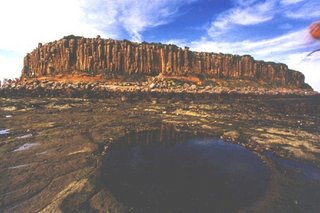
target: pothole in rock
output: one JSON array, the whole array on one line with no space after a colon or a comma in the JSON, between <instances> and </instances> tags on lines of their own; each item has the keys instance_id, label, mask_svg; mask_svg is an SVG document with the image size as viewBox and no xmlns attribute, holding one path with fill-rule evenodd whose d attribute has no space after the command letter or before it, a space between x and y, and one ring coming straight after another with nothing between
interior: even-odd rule
<instances>
[{"instance_id":1,"label":"pothole in rock","mask_svg":"<svg viewBox=\"0 0 320 213\"><path fill-rule=\"evenodd\" d=\"M190 134L168 131L149 131L129 134L115 142L109 147L106 155L103 160L102 169L102 181L105 190L111 193L116 200L121 203L131 212L231 212L239 210L248 206L265 194L270 175L270 171L257 155L238 145L227 143L221 140L190 136Z\"/></svg>"}]
</instances>

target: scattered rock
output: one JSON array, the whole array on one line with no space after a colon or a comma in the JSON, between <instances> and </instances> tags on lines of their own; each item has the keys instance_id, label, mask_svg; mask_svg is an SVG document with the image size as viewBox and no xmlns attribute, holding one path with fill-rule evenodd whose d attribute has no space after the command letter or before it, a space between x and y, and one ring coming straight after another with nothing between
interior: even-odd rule
<instances>
[{"instance_id":1,"label":"scattered rock","mask_svg":"<svg viewBox=\"0 0 320 213\"><path fill-rule=\"evenodd\" d=\"M184 83L183 86L185 89L189 88L189 84L188 83Z\"/></svg>"},{"instance_id":2,"label":"scattered rock","mask_svg":"<svg viewBox=\"0 0 320 213\"><path fill-rule=\"evenodd\" d=\"M149 86L150 89L154 89L156 86L156 84L155 83L151 83Z\"/></svg>"},{"instance_id":3,"label":"scattered rock","mask_svg":"<svg viewBox=\"0 0 320 213\"><path fill-rule=\"evenodd\" d=\"M191 85L190 88L192 90L196 90L197 88L197 86L195 85Z\"/></svg>"},{"instance_id":4,"label":"scattered rock","mask_svg":"<svg viewBox=\"0 0 320 213\"><path fill-rule=\"evenodd\" d=\"M122 96L121 97L121 101L125 102L128 101L128 97L124 95Z\"/></svg>"},{"instance_id":5,"label":"scattered rock","mask_svg":"<svg viewBox=\"0 0 320 213\"><path fill-rule=\"evenodd\" d=\"M17 109L17 107L13 106L9 106L11 107L3 107L2 110L5 111L16 111Z\"/></svg>"}]
</instances>

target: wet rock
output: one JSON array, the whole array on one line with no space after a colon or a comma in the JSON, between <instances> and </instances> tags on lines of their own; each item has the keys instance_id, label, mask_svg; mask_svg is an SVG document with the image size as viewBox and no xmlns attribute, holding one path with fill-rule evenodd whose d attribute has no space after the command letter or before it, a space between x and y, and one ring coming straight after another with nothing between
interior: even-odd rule
<instances>
[{"instance_id":1,"label":"wet rock","mask_svg":"<svg viewBox=\"0 0 320 213\"><path fill-rule=\"evenodd\" d=\"M224 132L222 136L220 136L224 139L226 139L232 141L237 141L238 138L239 140L240 133L238 131L234 130L232 131L230 131Z\"/></svg>"}]
</instances>

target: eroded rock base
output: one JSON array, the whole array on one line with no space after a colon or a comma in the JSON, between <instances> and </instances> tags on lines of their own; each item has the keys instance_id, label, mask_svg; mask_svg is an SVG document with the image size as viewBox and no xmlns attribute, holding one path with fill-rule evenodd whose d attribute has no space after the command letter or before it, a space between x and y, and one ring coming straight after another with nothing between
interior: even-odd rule
<instances>
[{"instance_id":1,"label":"eroded rock base","mask_svg":"<svg viewBox=\"0 0 320 213\"><path fill-rule=\"evenodd\" d=\"M320 119L319 114L320 99L316 97L250 97L238 95L231 98L220 98L198 101L187 101L165 98L145 100L133 102L124 100L96 99L30 98L0 98L0 212L49 212L104 212L109 209L117 209L124 212L128 210L111 194L103 190L98 180L101 176L101 163L107 146L131 132L160 128L159 124L169 124L180 130L221 138L240 145L256 153L267 164L271 171L270 186L264 196L241 211L246 212L318 212L320 195L319 166ZM25 148L19 150L24 144L36 144Z\"/></svg>"}]
</instances>

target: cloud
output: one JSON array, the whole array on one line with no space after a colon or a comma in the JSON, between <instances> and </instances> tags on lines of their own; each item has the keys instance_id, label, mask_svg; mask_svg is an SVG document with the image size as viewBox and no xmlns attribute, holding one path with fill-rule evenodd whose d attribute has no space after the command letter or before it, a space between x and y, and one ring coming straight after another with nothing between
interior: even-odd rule
<instances>
[{"instance_id":1,"label":"cloud","mask_svg":"<svg viewBox=\"0 0 320 213\"><path fill-rule=\"evenodd\" d=\"M16 57L0 55L0 62L1 70L0 81L1 81L5 78L12 79L18 77L22 69L23 65L23 61L21 60L17 60L17 58L22 58L22 56L18 57Z\"/></svg>"},{"instance_id":2,"label":"cloud","mask_svg":"<svg viewBox=\"0 0 320 213\"><path fill-rule=\"evenodd\" d=\"M196 1L194 0L140 0L96 0L92 1L88 1L83 5L83 9L90 14L95 14L86 17L89 24L96 23L97 28L106 32L115 31L122 35L129 34L130 39L137 41L142 41L142 37L141 33L148 28L155 27L171 22L176 17L181 6Z\"/></svg>"},{"instance_id":3,"label":"cloud","mask_svg":"<svg viewBox=\"0 0 320 213\"><path fill-rule=\"evenodd\" d=\"M286 16L293 19L307 19L320 18L320 5L318 1L314 0L310 0L308 1L298 1L295 3L299 3L301 4L296 4L291 8L286 11L285 12L285 16Z\"/></svg>"},{"instance_id":4,"label":"cloud","mask_svg":"<svg viewBox=\"0 0 320 213\"><path fill-rule=\"evenodd\" d=\"M287 5L285 6L289 5L294 4L305 1L303 0L282 0L279 2L283 5Z\"/></svg>"},{"instance_id":5,"label":"cloud","mask_svg":"<svg viewBox=\"0 0 320 213\"><path fill-rule=\"evenodd\" d=\"M275 13L275 1L271 0L263 2L250 1L246 1L242 0L243 1L236 1L235 4L236 6L228 10L217 16L217 17L212 23L209 29L208 28L208 33L211 37L215 37L220 35L224 33L233 28L233 25L240 25L245 26L254 25L266 22L272 19Z\"/></svg>"},{"instance_id":6,"label":"cloud","mask_svg":"<svg viewBox=\"0 0 320 213\"><path fill-rule=\"evenodd\" d=\"M308 57L305 56L310 52L299 52L297 53L292 53L287 55L283 60L283 62L287 64L293 69L303 72L305 76L305 81L313 87L313 89L320 92L320 73L318 68L320 67L320 53L318 52Z\"/></svg>"},{"instance_id":7,"label":"cloud","mask_svg":"<svg viewBox=\"0 0 320 213\"><path fill-rule=\"evenodd\" d=\"M36 46L38 42L48 42L62 37L69 34L80 34L86 36L94 36L97 34L104 34L102 32L84 22L81 21L82 13L80 6L80 1L76 0L70 0L66 1L62 0L51 0L47 1L39 0L30 0L26 1L14 0L8 1L0 1L0 18L1 34L0 45L1 49L12 50L22 52L29 51Z\"/></svg>"},{"instance_id":8,"label":"cloud","mask_svg":"<svg viewBox=\"0 0 320 213\"><path fill-rule=\"evenodd\" d=\"M312 45L316 45L316 43L312 41L309 37L307 29L304 29L276 37L271 38L262 40L246 40L235 42L226 42L221 39L209 40L205 38L201 40L192 42L192 47L197 50L213 51L218 52L224 52L227 50L234 54L246 54L254 52L256 56L257 55L262 57L266 55L273 54L277 52L284 52L295 51L306 47Z\"/></svg>"},{"instance_id":9,"label":"cloud","mask_svg":"<svg viewBox=\"0 0 320 213\"><path fill-rule=\"evenodd\" d=\"M246 6L251 5L259 0L233 0L234 5L241 6Z\"/></svg>"},{"instance_id":10,"label":"cloud","mask_svg":"<svg viewBox=\"0 0 320 213\"><path fill-rule=\"evenodd\" d=\"M233 0L234 6L228 10L222 13L215 17L210 26L207 30L209 37L215 38L231 31L235 29L240 26L252 26L268 22L277 18L302 19L307 20L320 18L320 5L318 0L267 0L263 1L249 0Z\"/></svg>"},{"instance_id":11,"label":"cloud","mask_svg":"<svg viewBox=\"0 0 320 213\"><path fill-rule=\"evenodd\" d=\"M184 47L187 46L188 43L187 43L185 39L172 39L168 40L164 40L159 43L166 44L172 44L176 45L180 47Z\"/></svg>"}]
</instances>

